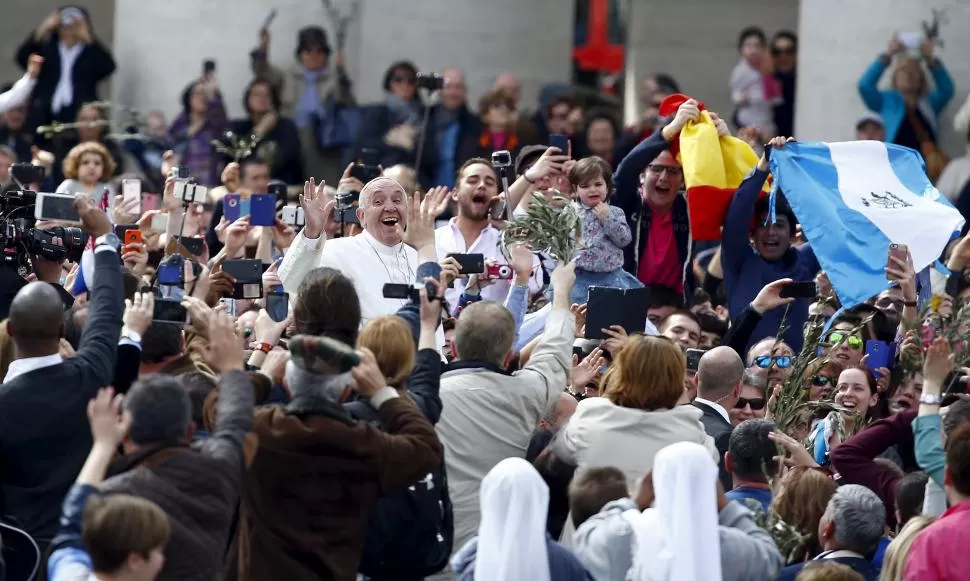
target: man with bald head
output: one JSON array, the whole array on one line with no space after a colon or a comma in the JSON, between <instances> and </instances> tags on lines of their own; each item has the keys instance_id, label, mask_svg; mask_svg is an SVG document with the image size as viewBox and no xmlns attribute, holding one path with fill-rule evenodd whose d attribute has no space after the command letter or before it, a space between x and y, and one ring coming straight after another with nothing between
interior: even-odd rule
<instances>
[{"instance_id":1,"label":"man with bald head","mask_svg":"<svg viewBox=\"0 0 970 581\"><path fill-rule=\"evenodd\" d=\"M329 267L337 269L352 281L360 301L363 322L378 316L395 314L409 300L384 298L383 285L391 283L412 285L415 280L419 263L438 261L432 236L429 247L416 249L404 243L404 231L408 224L409 199L403 188L396 180L383 176L371 180L362 188L356 213L363 231L357 236L327 240L326 232L334 220L335 201L327 199L323 184L316 185L312 180L306 183L301 199L307 223L287 251L279 269L279 275L285 288L294 293L309 271L317 267Z\"/></svg>"},{"instance_id":2,"label":"man with bald head","mask_svg":"<svg viewBox=\"0 0 970 581\"><path fill-rule=\"evenodd\" d=\"M107 217L88 196L79 196L75 202L84 228L96 242L94 255L95 269L87 318L76 355L63 360L58 352L63 329L64 304L58 291L48 283L33 282L21 288L11 303L6 329L14 342L15 360L10 364L0 392L0 514L9 515L44 548L56 532L61 503L82 466L92 445L86 412L88 402L102 388L111 384L114 374L124 306L124 291L116 238Z\"/></svg>"},{"instance_id":3,"label":"man with bald head","mask_svg":"<svg viewBox=\"0 0 970 581\"><path fill-rule=\"evenodd\" d=\"M532 435L542 419L553 412L566 388L571 371L575 321L570 312L569 296L575 280L574 263L558 267L552 274L553 300L542 337L522 369L512 373L506 372L516 337L516 328L511 313L498 302L485 301L469 304L457 320L454 339L456 359L442 374L440 392L442 411L436 430L445 450L445 460L454 517L454 551L460 549L477 531L480 518L478 494L482 478L499 462L510 457L525 458Z\"/></svg>"},{"instance_id":4,"label":"man with bald head","mask_svg":"<svg viewBox=\"0 0 970 581\"><path fill-rule=\"evenodd\" d=\"M501 73L496 79L494 89L503 90L513 101L517 110L521 96L521 82L517 77L510 73Z\"/></svg>"},{"instance_id":5,"label":"man with bald head","mask_svg":"<svg viewBox=\"0 0 970 581\"><path fill-rule=\"evenodd\" d=\"M662 129L640 143L617 165L613 179L616 194L610 202L624 210L632 232L638 233L638 237L624 248L624 268L647 286L662 285L681 295L688 307L692 301L696 283L690 263L690 228L686 198L680 194L683 183L682 167L670 149L670 144L679 138L680 132L688 121L697 121L700 114L697 102L691 99L680 106L673 120ZM719 134L727 134L729 128L712 112Z\"/></svg>"},{"instance_id":6,"label":"man with bald head","mask_svg":"<svg viewBox=\"0 0 970 581\"><path fill-rule=\"evenodd\" d=\"M730 436L733 428L728 411L736 406L740 396L741 384L745 366L739 355L731 347L721 346L706 352L700 360L696 377L697 389L697 396L692 404L704 413L701 419L707 434L713 438L719 454L720 478L727 491L733 487L730 473L726 469L724 455L729 450Z\"/></svg>"},{"instance_id":7,"label":"man with bald head","mask_svg":"<svg viewBox=\"0 0 970 581\"><path fill-rule=\"evenodd\" d=\"M431 140L426 146L433 148L436 153L434 184L454 188L456 171L465 161L476 155L482 125L477 116L467 108L467 89L464 72L460 68L451 66L443 70L444 85L439 94L440 102L430 109L428 139Z\"/></svg>"}]
</instances>

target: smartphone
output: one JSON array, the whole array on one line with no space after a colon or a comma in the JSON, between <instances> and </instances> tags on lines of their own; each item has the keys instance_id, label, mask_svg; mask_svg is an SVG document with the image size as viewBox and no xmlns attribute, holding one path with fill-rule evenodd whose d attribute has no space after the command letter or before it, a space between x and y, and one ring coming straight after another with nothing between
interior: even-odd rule
<instances>
[{"instance_id":1,"label":"smartphone","mask_svg":"<svg viewBox=\"0 0 970 581\"><path fill-rule=\"evenodd\" d=\"M784 298L793 298L797 299L810 298L814 298L817 294L817 284L813 281L806 281L804 282L794 282L783 287L779 292L779 297Z\"/></svg>"},{"instance_id":2,"label":"smartphone","mask_svg":"<svg viewBox=\"0 0 970 581\"><path fill-rule=\"evenodd\" d=\"M685 353L686 361L686 371L696 372L698 369L700 360L706 351L699 349L687 349Z\"/></svg>"},{"instance_id":3,"label":"smartphone","mask_svg":"<svg viewBox=\"0 0 970 581\"><path fill-rule=\"evenodd\" d=\"M142 213L153 210L157 210L161 208L161 195L159 194L147 192L141 192L141 203L140 208Z\"/></svg>"},{"instance_id":4,"label":"smartphone","mask_svg":"<svg viewBox=\"0 0 970 581\"><path fill-rule=\"evenodd\" d=\"M485 272L484 254L473 254L451 253L446 257L454 258L461 268L461 275L480 274Z\"/></svg>"},{"instance_id":5,"label":"smartphone","mask_svg":"<svg viewBox=\"0 0 970 581\"><path fill-rule=\"evenodd\" d=\"M413 285L398 283L387 283L383 285L382 294L384 298L397 299L411 299L415 291Z\"/></svg>"},{"instance_id":6,"label":"smartphone","mask_svg":"<svg viewBox=\"0 0 970 581\"><path fill-rule=\"evenodd\" d=\"M235 318L236 316L236 304L235 299L229 298L221 298L219 302L220 304L225 306L225 311L230 317Z\"/></svg>"},{"instance_id":7,"label":"smartphone","mask_svg":"<svg viewBox=\"0 0 970 581\"><path fill-rule=\"evenodd\" d=\"M250 198L243 198L238 194L228 194L223 198L224 214L228 222L232 223L244 216L250 215Z\"/></svg>"},{"instance_id":8,"label":"smartphone","mask_svg":"<svg viewBox=\"0 0 970 581\"><path fill-rule=\"evenodd\" d=\"M194 256L199 256L203 253L205 246L205 240L201 238L185 236L179 236L175 238L181 246L187 251Z\"/></svg>"},{"instance_id":9,"label":"smartphone","mask_svg":"<svg viewBox=\"0 0 970 581\"><path fill-rule=\"evenodd\" d=\"M136 228L137 229L130 229L125 231L123 239L125 245L134 244L144 244L143 236L141 230Z\"/></svg>"},{"instance_id":10,"label":"smartphone","mask_svg":"<svg viewBox=\"0 0 970 581\"><path fill-rule=\"evenodd\" d=\"M889 245L889 254L887 260L887 268L899 269L899 266L891 258L895 258L905 263L907 262L908 252L908 247L903 244L897 244L893 243ZM887 278L893 280L892 276L887 273Z\"/></svg>"},{"instance_id":11,"label":"smartphone","mask_svg":"<svg viewBox=\"0 0 970 581\"><path fill-rule=\"evenodd\" d=\"M875 340L868 340L865 345L865 353L868 357L866 364L869 369L874 371L880 368L892 369L895 356L895 343L889 344L883 341Z\"/></svg>"},{"instance_id":12,"label":"smartphone","mask_svg":"<svg viewBox=\"0 0 970 581\"><path fill-rule=\"evenodd\" d=\"M141 187L141 182L137 179L122 179L122 190L123 198L126 203L130 203L133 199L137 204L135 212L140 216L142 212L141 206L142 202Z\"/></svg>"},{"instance_id":13,"label":"smartphone","mask_svg":"<svg viewBox=\"0 0 970 581\"><path fill-rule=\"evenodd\" d=\"M157 214L152 217L150 228L155 231L163 233L167 231L169 222L169 214Z\"/></svg>"},{"instance_id":14,"label":"smartphone","mask_svg":"<svg viewBox=\"0 0 970 581\"><path fill-rule=\"evenodd\" d=\"M184 325L188 323L188 313L184 306L182 306L181 301L172 299L162 298L156 298L154 303L153 322Z\"/></svg>"},{"instance_id":15,"label":"smartphone","mask_svg":"<svg viewBox=\"0 0 970 581\"><path fill-rule=\"evenodd\" d=\"M905 31L898 33L897 37L900 43L907 49L918 49L922 40L922 36L919 32Z\"/></svg>"},{"instance_id":16,"label":"smartphone","mask_svg":"<svg viewBox=\"0 0 970 581\"><path fill-rule=\"evenodd\" d=\"M281 219L285 224L296 227L301 227L305 226L305 210L300 206L285 206L282 210L282 215Z\"/></svg>"},{"instance_id":17,"label":"smartphone","mask_svg":"<svg viewBox=\"0 0 970 581\"><path fill-rule=\"evenodd\" d=\"M276 196L272 194L255 194L249 199L251 216L250 224L254 226L274 226L276 222Z\"/></svg>"},{"instance_id":18,"label":"smartphone","mask_svg":"<svg viewBox=\"0 0 970 581\"><path fill-rule=\"evenodd\" d=\"M559 149L562 155L571 155L571 151L569 137L564 134L551 134L549 138L549 144L551 147L555 147Z\"/></svg>"},{"instance_id":19,"label":"smartphone","mask_svg":"<svg viewBox=\"0 0 970 581\"><path fill-rule=\"evenodd\" d=\"M235 279L236 282L233 297L237 299L248 299L261 298L263 294L261 279L263 268L262 262L258 260L240 259L242 260L228 260L223 263L223 271Z\"/></svg>"},{"instance_id":20,"label":"smartphone","mask_svg":"<svg viewBox=\"0 0 970 581\"><path fill-rule=\"evenodd\" d=\"M138 230L139 226L136 224L123 224L121 225L114 225L114 231L115 235L120 239L124 240L127 232L131 230Z\"/></svg>"},{"instance_id":21,"label":"smartphone","mask_svg":"<svg viewBox=\"0 0 970 581\"><path fill-rule=\"evenodd\" d=\"M65 222L75 224L81 224L80 216L74 206L75 196L71 194L41 193L37 193L35 208L35 219L42 220Z\"/></svg>"},{"instance_id":22,"label":"smartphone","mask_svg":"<svg viewBox=\"0 0 970 581\"><path fill-rule=\"evenodd\" d=\"M184 285L184 267L180 264L160 264L157 271L157 281L159 285Z\"/></svg>"},{"instance_id":23,"label":"smartphone","mask_svg":"<svg viewBox=\"0 0 970 581\"><path fill-rule=\"evenodd\" d=\"M272 320L276 322L282 322L288 316L289 294L281 292L273 292L266 295L266 310Z\"/></svg>"}]
</instances>

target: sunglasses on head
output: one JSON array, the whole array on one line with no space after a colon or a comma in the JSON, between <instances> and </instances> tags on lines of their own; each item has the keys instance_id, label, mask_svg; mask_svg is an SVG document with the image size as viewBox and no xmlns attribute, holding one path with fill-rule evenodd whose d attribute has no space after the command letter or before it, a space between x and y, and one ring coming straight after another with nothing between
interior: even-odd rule
<instances>
[{"instance_id":1,"label":"sunglasses on head","mask_svg":"<svg viewBox=\"0 0 970 581\"><path fill-rule=\"evenodd\" d=\"M811 384L817 386L822 387L834 384L832 377L821 375L816 375L811 378Z\"/></svg>"},{"instance_id":2,"label":"sunglasses on head","mask_svg":"<svg viewBox=\"0 0 970 581\"><path fill-rule=\"evenodd\" d=\"M860 337L839 332L831 332L827 338L827 346L834 346L844 342L851 348L858 349L862 347L862 341Z\"/></svg>"},{"instance_id":3,"label":"sunglasses on head","mask_svg":"<svg viewBox=\"0 0 970 581\"><path fill-rule=\"evenodd\" d=\"M753 362L756 366L763 369L767 369L773 366L780 368L787 368L791 366L793 360L792 356L785 355L781 356L771 356L763 355L755 358Z\"/></svg>"},{"instance_id":4,"label":"sunglasses on head","mask_svg":"<svg viewBox=\"0 0 970 581\"><path fill-rule=\"evenodd\" d=\"M742 409L750 405L752 410L760 410L765 407L766 401L764 398L749 398L739 397L739 398L735 406L736 409Z\"/></svg>"}]
</instances>

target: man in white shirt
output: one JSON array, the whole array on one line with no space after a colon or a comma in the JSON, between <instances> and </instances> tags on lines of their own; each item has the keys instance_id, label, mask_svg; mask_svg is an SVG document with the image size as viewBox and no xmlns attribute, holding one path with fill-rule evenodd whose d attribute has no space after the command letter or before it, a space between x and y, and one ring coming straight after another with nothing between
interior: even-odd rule
<instances>
[{"instance_id":1,"label":"man in white shirt","mask_svg":"<svg viewBox=\"0 0 970 581\"><path fill-rule=\"evenodd\" d=\"M727 491L733 488L731 477L725 466L724 455L729 447L730 437L733 427L727 410L735 408L740 396L741 382L744 371L744 365L739 355L731 347L719 346L706 352L700 359L696 376L697 396L692 403L704 413L701 419L707 434L713 438L719 455L720 478Z\"/></svg>"},{"instance_id":2,"label":"man in white shirt","mask_svg":"<svg viewBox=\"0 0 970 581\"><path fill-rule=\"evenodd\" d=\"M489 162L482 158L472 158L463 164L459 170L453 195L458 207L458 215L435 232L438 259L444 260L448 254L482 254L486 260L499 265L509 265L508 261L502 251L501 240L502 232L491 225L491 207L498 194L499 177ZM512 283L511 277L507 280L496 280L481 290L481 300L504 302ZM468 280L455 280L453 288L446 290L445 297L454 313L457 309L459 296L465 289ZM538 257L534 257L533 274L529 284L530 293L537 293L543 287Z\"/></svg>"},{"instance_id":3,"label":"man in white shirt","mask_svg":"<svg viewBox=\"0 0 970 581\"><path fill-rule=\"evenodd\" d=\"M306 225L287 251L279 268L279 275L284 287L295 297L297 289L308 272L316 267L329 267L339 270L352 281L359 297L363 322L378 316L395 314L409 299L389 299L383 297L383 288L386 283L413 284L419 263L418 251L403 242L404 231L408 220L408 199L403 188L394 179L379 177L367 183L361 190L357 212L363 231L358 236L326 240L327 225L334 221L334 201L327 201L322 182L318 187L312 179L305 185L301 202L305 211Z\"/></svg>"}]
</instances>

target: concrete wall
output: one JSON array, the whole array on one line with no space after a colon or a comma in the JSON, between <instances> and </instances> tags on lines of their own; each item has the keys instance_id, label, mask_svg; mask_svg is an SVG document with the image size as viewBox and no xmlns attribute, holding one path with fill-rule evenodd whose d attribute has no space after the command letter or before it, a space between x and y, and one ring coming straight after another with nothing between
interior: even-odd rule
<instances>
[{"instance_id":1,"label":"concrete wall","mask_svg":"<svg viewBox=\"0 0 970 581\"><path fill-rule=\"evenodd\" d=\"M865 109L856 89L858 78L879 53L885 51L894 31L921 31L921 21L931 17L930 7L946 9L949 23L941 27L945 47L936 53L948 69L956 84L956 94L945 111L940 125L944 148L951 156L962 155L966 141L953 132L952 117L966 98L970 87L970 62L965 58L970 51L970 39L965 32L965 26L970 20L970 5L964 0L937 0L929 4L904 0L810 0L802 3L801 12L799 70L796 129L800 138L836 141L854 138L854 124ZM882 82L888 87L888 72Z\"/></svg>"},{"instance_id":2,"label":"concrete wall","mask_svg":"<svg viewBox=\"0 0 970 581\"><path fill-rule=\"evenodd\" d=\"M769 37L780 29L798 30L798 0L632 0L632 16L629 29L629 46L638 89L643 78L653 73L666 72L674 76L683 91L700 99L712 110L729 115L732 109L728 83L731 71L738 61L737 36L745 26L760 26ZM808 0L807 4L815 4L817 0Z\"/></svg>"},{"instance_id":3,"label":"concrete wall","mask_svg":"<svg viewBox=\"0 0 970 581\"><path fill-rule=\"evenodd\" d=\"M0 65L0 82L13 81L23 75L23 71L14 61L17 49L28 35L29 31L35 30L50 13L66 3L62 0L0 0ZM114 12L115 0L86 0L83 4L88 10L91 17L95 34L105 43L110 46L113 40L115 25ZM109 96L109 87L107 82L101 89L103 98Z\"/></svg>"},{"instance_id":4,"label":"concrete wall","mask_svg":"<svg viewBox=\"0 0 970 581\"><path fill-rule=\"evenodd\" d=\"M392 61L408 57L424 70L438 70L452 63L467 69L471 101L490 87L496 75L507 70L523 77L523 97L527 103L534 99L541 83L568 80L570 72L569 52L572 40L573 0L360 0L360 18L350 31L346 59L360 102L382 99L381 81L386 68ZM161 108L170 119L179 111L179 96L186 85L201 74L202 60L210 57L216 59L219 79L231 117L242 114L241 94L251 78L248 55L257 42L258 29L273 5L279 13L271 28L270 60L279 66L292 64L298 28L315 23L331 29L320 0L166 0L162 2L118 0L117 22L122 23L115 38L115 54L120 68L115 77L115 99L144 111ZM349 0L333 0L339 8L348 8Z\"/></svg>"}]
</instances>

